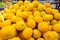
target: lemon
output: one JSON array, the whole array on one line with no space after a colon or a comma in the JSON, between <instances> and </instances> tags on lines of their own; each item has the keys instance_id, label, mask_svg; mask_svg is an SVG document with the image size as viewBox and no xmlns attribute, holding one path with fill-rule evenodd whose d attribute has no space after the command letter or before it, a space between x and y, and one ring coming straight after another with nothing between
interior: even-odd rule
<instances>
[{"instance_id":1,"label":"lemon","mask_svg":"<svg viewBox=\"0 0 60 40\"><path fill-rule=\"evenodd\" d=\"M40 12L39 11L35 11L34 13L34 17L35 16L39 15L40 17Z\"/></svg>"},{"instance_id":2,"label":"lemon","mask_svg":"<svg viewBox=\"0 0 60 40\"><path fill-rule=\"evenodd\" d=\"M53 19L51 22L52 25L57 23L57 20Z\"/></svg>"},{"instance_id":3,"label":"lemon","mask_svg":"<svg viewBox=\"0 0 60 40\"><path fill-rule=\"evenodd\" d=\"M8 39L13 37L16 36L16 29L14 27L10 26L7 26L3 27L0 31L0 36L4 39Z\"/></svg>"},{"instance_id":4,"label":"lemon","mask_svg":"<svg viewBox=\"0 0 60 40\"><path fill-rule=\"evenodd\" d=\"M36 40L45 40L43 38L39 38Z\"/></svg>"},{"instance_id":5,"label":"lemon","mask_svg":"<svg viewBox=\"0 0 60 40\"><path fill-rule=\"evenodd\" d=\"M38 29L34 29L33 32L33 37L36 38L40 38L41 37L41 33Z\"/></svg>"},{"instance_id":6,"label":"lemon","mask_svg":"<svg viewBox=\"0 0 60 40\"><path fill-rule=\"evenodd\" d=\"M26 39L29 40L35 40L35 39L31 37L32 38Z\"/></svg>"},{"instance_id":7,"label":"lemon","mask_svg":"<svg viewBox=\"0 0 60 40\"><path fill-rule=\"evenodd\" d=\"M23 21L19 21L18 23L17 21L15 28L16 26L16 29L20 31L24 30L27 26L26 25Z\"/></svg>"},{"instance_id":8,"label":"lemon","mask_svg":"<svg viewBox=\"0 0 60 40\"><path fill-rule=\"evenodd\" d=\"M59 38L58 35L58 33L54 31L49 31L45 33L44 32L43 36L45 40L54 40Z\"/></svg>"},{"instance_id":9,"label":"lemon","mask_svg":"<svg viewBox=\"0 0 60 40\"><path fill-rule=\"evenodd\" d=\"M14 37L10 39L7 40L22 40L18 37Z\"/></svg>"},{"instance_id":10,"label":"lemon","mask_svg":"<svg viewBox=\"0 0 60 40\"><path fill-rule=\"evenodd\" d=\"M33 30L30 28L26 28L22 33L23 37L26 39L30 38L32 35Z\"/></svg>"},{"instance_id":11,"label":"lemon","mask_svg":"<svg viewBox=\"0 0 60 40\"><path fill-rule=\"evenodd\" d=\"M46 10L45 9L44 5L39 5L37 9L40 11Z\"/></svg>"},{"instance_id":12,"label":"lemon","mask_svg":"<svg viewBox=\"0 0 60 40\"><path fill-rule=\"evenodd\" d=\"M27 26L33 29L34 27L35 29L36 24L34 20L33 19L29 19L27 22Z\"/></svg>"},{"instance_id":13,"label":"lemon","mask_svg":"<svg viewBox=\"0 0 60 40\"><path fill-rule=\"evenodd\" d=\"M43 16L43 20L48 21L52 20L53 18L53 16L49 14L47 14Z\"/></svg>"},{"instance_id":14,"label":"lemon","mask_svg":"<svg viewBox=\"0 0 60 40\"><path fill-rule=\"evenodd\" d=\"M38 25L38 29L42 32L44 33L45 32L50 30L49 25L47 22L40 22Z\"/></svg>"},{"instance_id":15,"label":"lemon","mask_svg":"<svg viewBox=\"0 0 60 40\"><path fill-rule=\"evenodd\" d=\"M23 1L20 1L16 3L20 6L23 5Z\"/></svg>"},{"instance_id":16,"label":"lemon","mask_svg":"<svg viewBox=\"0 0 60 40\"><path fill-rule=\"evenodd\" d=\"M53 25L53 30L57 32L60 32L60 24L58 23L57 23Z\"/></svg>"},{"instance_id":17,"label":"lemon","mask_svg":"<svg viewBox=\"0 0 60 40\"><path fill-rule=\"evenodd\" d=\"M34 19L36 23L38 23L43 22L43 18L39 16L35 16ZM37 20L38 20L38 21L37 22Z\"/></svg>"}]
</instances>

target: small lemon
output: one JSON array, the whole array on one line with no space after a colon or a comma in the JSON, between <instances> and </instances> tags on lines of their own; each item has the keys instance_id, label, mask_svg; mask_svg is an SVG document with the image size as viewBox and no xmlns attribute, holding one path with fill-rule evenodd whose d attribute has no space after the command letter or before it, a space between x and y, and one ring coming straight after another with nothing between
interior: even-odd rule
<instances>
[{"instance_id":1,"label":"small lemon","mask_svg":"<svg viewBox=\"0 0 60 40\"><path fill-rule=\"evenodd\" d=\"M24 1L24 6L27 7L28 6L30 2L28 1Z\"/></svg>"},{"instance_id":2,"label":"small lemon","mask_svg":"<svg viewBox=\"0 0 60 40\"><path fill-rule=\"evenodd\" d=\"M24 11L25 10L25 6L23 5L21 5L20 8L20 10Z\"/></svg>"},{"instance_id":3,"label":"small lemon","mask_svg":"<svg viewBox=\"0 0 60 40\"><path fill-rule=\"evenodd\" d=\"M54 15L55 20L56 19L60 19L60 13L58 13Z\"/></svg>"},{"instance_id":4,"label":"small lemon","mask_svg":"<svg viewBox=\"0 0 60 40\"><path fill-rule=\"evenodd\" d=\"M23 1L20 1L16 3L20 6L23 5Z\"/></svg>"},{"instance_id":5,"label":"small lemon","mask_svg":"<svg viewBox=\"0 0 60 40\"><path fill-rule=\"evenodd\" d=\"M25 29L27 27L25 23L23 21L19 21L15 24L17 25L15 26L17 30L21 31Z\"/></svg>"},{"instance_id":6,"label":"small lemon","mask_svg":"<svg viewBox=\"0 0 60 40\"><path fill-rule=\"evenodd\" d=\"M47 14L43 16L43 20L48 21L52 20L53 18L53 16L49 14Z\"/></svg>"},{"instance_id":7,"label":"small lemon","mask_svg":"<svg viewBox=\"0 0 60 40\"><path fill-rule=\"evenodd\" d=\"M42 32L44 33L45 32L50 30L49 25L47 22L40 22L38 25L38 29Z\"/></svg>"},{"instance_id":8,"label":"small lemon","mask_svg":"<svg viewBox=\"0 0 60 40\"><path fill-rule=\"evenodd\" d=\"M52 9L51 8L47 8L45 9L46 13L50 14L52 11Z\"/></svg>"},{"instance_id":9,"label":"small lemon","mask_svg":"<svg viewBox=\"0 0 60 40\"><path fill-rule=\"evenodd\" d=\"M41 11L45 10L45 6L43 5L39 5L37 9L40 11Z\"/></svg>"},{"instance_id":10,"label":"small lemon","mask_svg":"<svg viewBox=\"0 0 60 40\"><path fill-rule=\"evenodd\" d=\"M41 11L40 14L40 16L42 16L46 15L46 12L45 11Z\"/></svg>"},{"instance_id":11,"label":"small lemon","mask_svg":"<svg viewBox=\"0 0 60 40\"><path fill-rule=\"evenodd\" d=\"M34 29L33 32L33 37L36 38L40 38L41 37L41 33L38 29Z\"/></svg>"},{"instance_id":12,"label":"small lemon","mask_svg":"<svg viewBox=\"0 0 60 40\"><path fill-rule=\"evenodd\" d=\"M36 24L34 20L33 19L29 19L27 22L27 26L33 29L34 27L35 29Z\"/></svg>"},{"instance_id":13,"label":"small lemon","mask_svg":"<svg viewBox=\"0 0 60 40\"><path fill-rule=\"evenodd\" d=\"M39 15L40 17L40 12L39 11L35 11L34 14L34 16Z\"/></svg>"},{"instance_id":14,"label":"small lemon","mask_svg":"<svg viewBox=\"0 0 60 40\"><path fill-rule=\"evenodd\" d=\"M32 10L32 12L38 11L37 10L37 8L35 6Z\"/></svg>"},{"instance_id":15,"label":"small lemon","mask_svg":"<svg viewBox=\"0 0 60 40\"><path fill-rule=\"evenodd\" d=\"M42 22L43 20L43 18L39 16L35 16L34 19L36 23ZM37 22L37 20L38 20L38 21Z\"/></svg>"},{"instance_id":16,"label":"small lemon","mask_svg":"<svg viewBox=\"0 0 60 40\"><path fill-rule=\"evenodd\" d=\"M39 38L36 40L45 40L43 38Z\"/></svg>"},{"instance_id":17,"label":"small lemon","mask_svg":"<svg viewBox=\"0 0 60 40\"><path fill-rule=\"evenodd\" d=\"M1 23L1 27L8 26L12 25L11 24L11 20L9 19L7 20L6 20L2 22Z\"/></svg>"},{"instance_id":18,"label":"small lemon","mask_svg":"<svg viewBox=\"0 0 60 40\"><path fill-rule=\"evenodd\" d=\"M57 23L57 20L53 19L51 22L52 25Z\"/></svg>"},{"instance_id":19,"label":"small lemon","mask_svg":"<svg viewBox=\"0 0 60 40\"><path fill-rule=\"evenodd\" d=\"M58 33L54 31L47 31L47 32L43 34L44 39L47 40L54 40L59 38Z\"/></svg>"},{"instance_id":20,"label":"small lemon","mask_svg":"<svg viewBox=\"0 0 60 40\"><path fill-rule=\"evenodd\" d=\"M60 24L58 23L57 23L53 25L53 30L57 32L60 32Z\"/></svg>"},{"instance_id":21,"label":"small lemon","mask_svg":"<svg viewBox=\"0 0 60 40\"><path fill-rule=\"evenodd\" d=\"M26 28L22 33L23 37L26 39L30 38L32 36L33 30L30 28Z\"/></svg>"},{"instance_id":22,"label":"small lemon","mask_svg":"<svg viewBox=\"0 0 60 40\"><path fill-rule=\"evenodd\" d=\"M14 37L10 39L7 40L22 40L18 37Z\"/></svg>"},{"instance_id":23,"label":"small lemon","mask_svg":"<svg viewBox=\"0 0 60 40\"><path fill-rule=\"evenodd\" d=\"M39 2L37 1L33 1L32 4L34 7L38 7Z\"/></svg>"},{"instance_id":24,"label":"small lemon","mask_svg":"<svg viewBox=\"0 0 60 40\"><path fill-rule=\"evenodd\" d=\"M35 39L31 37L32 38L26 39L29 40L35 40Z\"/></svg>"},{"instance_id":25,"label":"small lemon","mask_svg":"<svg viewBox=\"0 0 60 40\"><path fill-rule=\"evenodd\" d=\"M45 5L46 8L51 8L51 5L48 1Z\"/></svg>"},{"instance_id":26,"label":"small lemon","mask_svg":"<svg viewBox=\"0 0 60 40\"><path fill-rule=\"evenodd\" d=\"M51 12L53 15L57 13L58 13L60 12L56 9L52 9L52 12Z\"/></svg>"},{"instance_id":27,"label":"small lemon","mask_svg":"<svg viewBox=\"0 0 60 40\"><path fill-rule=\"evenodd\" d=\"M33 9L33 5L31 3L27 6L27 10L30 11Z\"/></svg>"},{"instance_id":28,"label":"small lemon","mask_svg":"<svg viewBox=\"0 0 60 40\"><path fill-rule=\"evenodd\" d=\"M27 20L32 19L34 19L34 16L33 15L29 15L27 19Z\"/></svg>"}]
</instances>

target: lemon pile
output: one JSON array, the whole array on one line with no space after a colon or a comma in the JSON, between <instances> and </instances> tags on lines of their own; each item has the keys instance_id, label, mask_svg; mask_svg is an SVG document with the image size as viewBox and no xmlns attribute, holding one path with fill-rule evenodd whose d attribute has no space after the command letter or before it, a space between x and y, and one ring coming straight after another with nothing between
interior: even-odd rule
<instances>
[{"instance_id":1,"label":"lemon pile","mask_svg":"<svg viewBox=\"0 0 60 40\"><path fill-rule=\"evenodd\" d=\"M60 14L58 10L56 9L54 9L52 8L50 3L47 3L44 5L41 3L37 1L29 2L30 1L26 1L22 2L24 1L20 1L18 2L16 3L18 4L15 4L8 8L6 8L2 11L0 12L3 17L3 19L0 15L0 40L59 40L59 36L58 33L60 33ZM4 19L4 21L1 20Z\"/></svg>"}]
</instances>

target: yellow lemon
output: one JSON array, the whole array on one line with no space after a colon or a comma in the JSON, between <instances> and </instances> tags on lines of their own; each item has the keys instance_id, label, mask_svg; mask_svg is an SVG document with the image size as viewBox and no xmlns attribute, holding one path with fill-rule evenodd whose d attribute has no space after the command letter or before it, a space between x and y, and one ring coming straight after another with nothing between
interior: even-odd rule
<instances>
[{"instance_id":1,"label":"yellow lemon","mask_svg":"<svg viewBox=\"0 0 60 40\"><path fill-rule=\"evenodd\" d=\"M1 27L8 26L12 25L11 24L11 20L9 19L7 20L6 20L2 22L1 23Z\"/></svg>"},{"instance_id":2,"label":"yellow lemon","mask_svg":"<svg viewBox=\"0 0 60 40\"><path fill-rule=\"evenodd\" d=\"M30 11L33 9L33 5L31 3L27 6L27 10Z\"/></svg>"},{"instance_id":3,"label":"yellow lemon","mask_svg":"<svg viewBox=\"0 0 60 40\"><path fill-rule=\"evenodd\" d=\"M40 14L40 16L42 16L46 15L46 12L45 11L41 11Z\"/></svg>"},{"instance_id":4,"label":"yellow lemon","mask_svg":"<svg viewBox=\"0 0 60 40\"><path fill-rule=\"evenodd\" d=\"M28 1L24 1L24 6L27 7L28 6L30 2Z\"/></svg>"},{"instance_id":5,"label":"yellow lemon","mask_svg":"<svg viewBox=\"0 0 60 40\"><path fill-rule=\"evenodd\" d=\"M34 16L33 15L29 15L27 19L27 20L32 19L34 19Z\"/></svg>"},{"instance_id":6,"label":"yellow lemon","mask_svg":"<svg viewBox=\"0 0 60 40\"><path fill-rule=\"evenodd\" d=\"M43 38L39 38L36 40L45 40Z\"/></svg>"},{"instance_id":7,"label":"yellow lemon","mask_svg":"<svg viewBox=\"0 0 60 40\"><path fill-rule=\"evenodd\" d=\"M57 23L57 20L53 19L51 22L52 25Z\"/></svg>"},{"instance_id":8,"label":"yellow lemon","mask_svg":"<svg viewBox=\"0 0 60 40\"><path fill-rule=\"evenodd\" d=\"M35 11L34 14L34 16L39 15L40 17L40 12L39 11Z\"/></svg>"},{"instance_id":9,"label":"yellow lemon","mask_svg":"<svg viewBox=\"0 0 60 40\"><path fill-rule=\"evenodd\" d=\"M57 32L60 32L60 24L58 23L57 23L53 25L53 30Z\"/></svg>"},{"instance_id":10,"label":"yellow lemon","mask_svg":"<svg viewBox=\"0 0 60 40\"><path fill-rule=\"evenodd\" d=\"M37 9L40 11L41 11L45 10L45 6L43 5L39 5Z\"/></svg>"},{"instance_id":11,"label":"yellow lemon","mask_svg":"<svg viewBox=\"0 0 60 40\"><path fill-rule=\"evenodd\" d=\"M20 1L16 3L20 6L23 5L23 1Z\"/></svg>"},{"instance_id":12,"label":"yellow lemon","mask_svg":"<svg viewBox=\"0 0 60 40\"><path fill-rule=\"evenodd\" d=\"M31 37L32 35L33 30L30 28L26 28L22 33L23 37L27 39Z\"/></svg>"},{"instance_id":13,"label":"yellow lemon","mask_svg":"<svg viewBox=\"0 0 60 40\"><path fill-rule=\"evenodd\" d=\"M34 20L33 19L29 19L27 22L27 26L33 29L34 27L35 29L36 24Z\"/></svg>"},{"instance_id":14,"label":"yellow lemon","mask_svg":"<svg viewBox=\"0 0 60 40\"><path fill-rule=\"evenodd\" d=\"M38 7L39 2L37 1L33 1L32 4L34 7Z\"/></svg>"},{"instance_id":15,"label":"yellow lemon","mask_svg":"<svg viewBox=\"0 0 60 40\"><path fill-rule=\"evenodd\" d=\"M56 19L60 19L60 13L58 13L54 15L55 20Z\"/></svg>"},{"instance_id":16,"label":"yellow lemon","mask_svg":"<svg viewBox=\"0 0 60 40\"><path fill-rule=\"evenodd\" d=\"M60 12L56 9L52 9L52 12L51 12L53 15L57 13L58 13Z\"/></svg>"},{"instance_id":17,"label":"yellow lemon","mask_svg":"<svg viewBox=\"0 0 60 40\"><path fill-rule=\"evenodd\" d=\"M29 40L35 40L35 39L31 37L32 38L26 39Z\"/></svg>"},{"instance_id":18,"label":"yellow lemon","mask_svg":"<svg viewBox=\"0 0 60 40\"><path fill-rule=\"evenodd\" d=\"M49 14L47 14L43 16L43 20L48 21L52 20L53 18L53 16Z\"/></svg>"},{"instance_id":19,"label":"yellow lemon","mask_svg":"<svg viewBox=\"0 0 60 40\"><path fill-rule=\"evenodd\" d=\"M40 22L38 25L38 29L42 32L44 33L45 32L50 30L49 25L47 22Z\"/></svg>"},{"instance_id":20,"label":"yellow lemon","mask_svg":"<svg viewBox=\"0 0 60 40\"><path fill-rule=\"evenodd\" d=\"M18 23L17 21L15 28L16 26L16 29L20 31L24 30L27 26L26 25L23 21L19 21Z\"/></svg>"},{"instance_id":21,"label":"yellow lemon","mask_svg":"<svg viewBox=\"0 0 60 40\"><path fill-rule=\"evenodd\" d=\"M47 32L43 34L44 39L47 40L54 40L59 38L58 35L58 33L54 31L47 31Z\"/></svg>"},{"instance_id":22,"label":"yellow lemon","mask_svg":"<svg viewBox=\"0 0 60 40\"><path fill-rule=\"evenodd\" d=\"M23 5L21 5L20 8L20 10L24 11L25 10L25 6Z\"/></svg>"},{"instance_id":23,"label":"yellow lemon","mask_svg":"<svg viewBox=\"0 0 60 40\"><path fill-rule=\"evenodd\" d=\"M28 12L24 11L24 13L23 11L21 17L25 19L29 16Z\"/></svg>"},{"instance_id":24,"label":"yellow lemon","mask_svg":"<svg viewBox=\"0 0 60 40\"><path fill-rule=\"evenodd\" d=\"M16 29L14 27L10 26L7 26L3 27L0 31L0 36L4 39L8 39L13 37L16 36Z\"/></svg>"},{"instance_id":25,"label":"yellow lemon","mask_svg":"<svg viewBox=\"0 0 60 40\"><path fill-rule=\"evenodd\" d=\"M41 37L41 33L38 29L34 29L33 32L33 37L36 38L40 38Z\"/></svg>"},{"instance_id":26,"label":"yellow lemon","mask_svg":"<svg viewBox=\"0 0 60 40\"><path fill-rule=\"evenodd\" d=\"M14 37L10 39L7 40L22 40L18 37Z\"/></svg>"},{"instance_id":27,"label":"yellow lemon","mask_svg":"<svg viewBox=\"0 0 60 40\"><path fill-rule=\"evenodd\" d=\"M43 20L43 18L39 16L35 16L34 19L36 23L42 22ZM37 22L37 20L38 20L38 21Z\"/></svg>"},{"instance_id":28,"label":"yellow lemon","mask_svg":"<svg viewBox=\"0 0 60 40\"><path fill-rule=\"evenodd\" d=\"M47 8L45 9L46 13L50 14L52 11L52 9L51 8Z\"/></svg>"},{"instance_id":29,"label":"yellow lemon","mask_svg":"<svg viewBox=\"0 0 60 40\"><path fill-rule=\"evenodd\" d=\"M45 5L46 8L51 8L51 5L48 1Z\"/></svg>"},{"instance_id":30,"label":"yellow lemon","mask_svg":"<svg viewBox=\"0 0 60 40\"><path fill-rule=\"evenodd\" d=\"M32 10L32 12L38 11L37 10L37 8L35 6Z\"/></svg>"}]
</instances>

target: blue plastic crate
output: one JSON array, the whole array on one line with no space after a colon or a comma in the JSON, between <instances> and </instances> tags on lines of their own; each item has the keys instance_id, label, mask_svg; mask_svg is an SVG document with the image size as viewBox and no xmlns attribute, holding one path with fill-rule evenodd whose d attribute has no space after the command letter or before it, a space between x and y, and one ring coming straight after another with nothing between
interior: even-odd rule
<instances>
[{"instance_id":1,"label":"blue plastic crate","mask_svg":"<svg viewBox=\"0 0 60 40\"><path fill-rule=\"evenodd\" d=\"M0 8L0 11L4 9L5 8Z\"/></svg>"}]
</instances>

